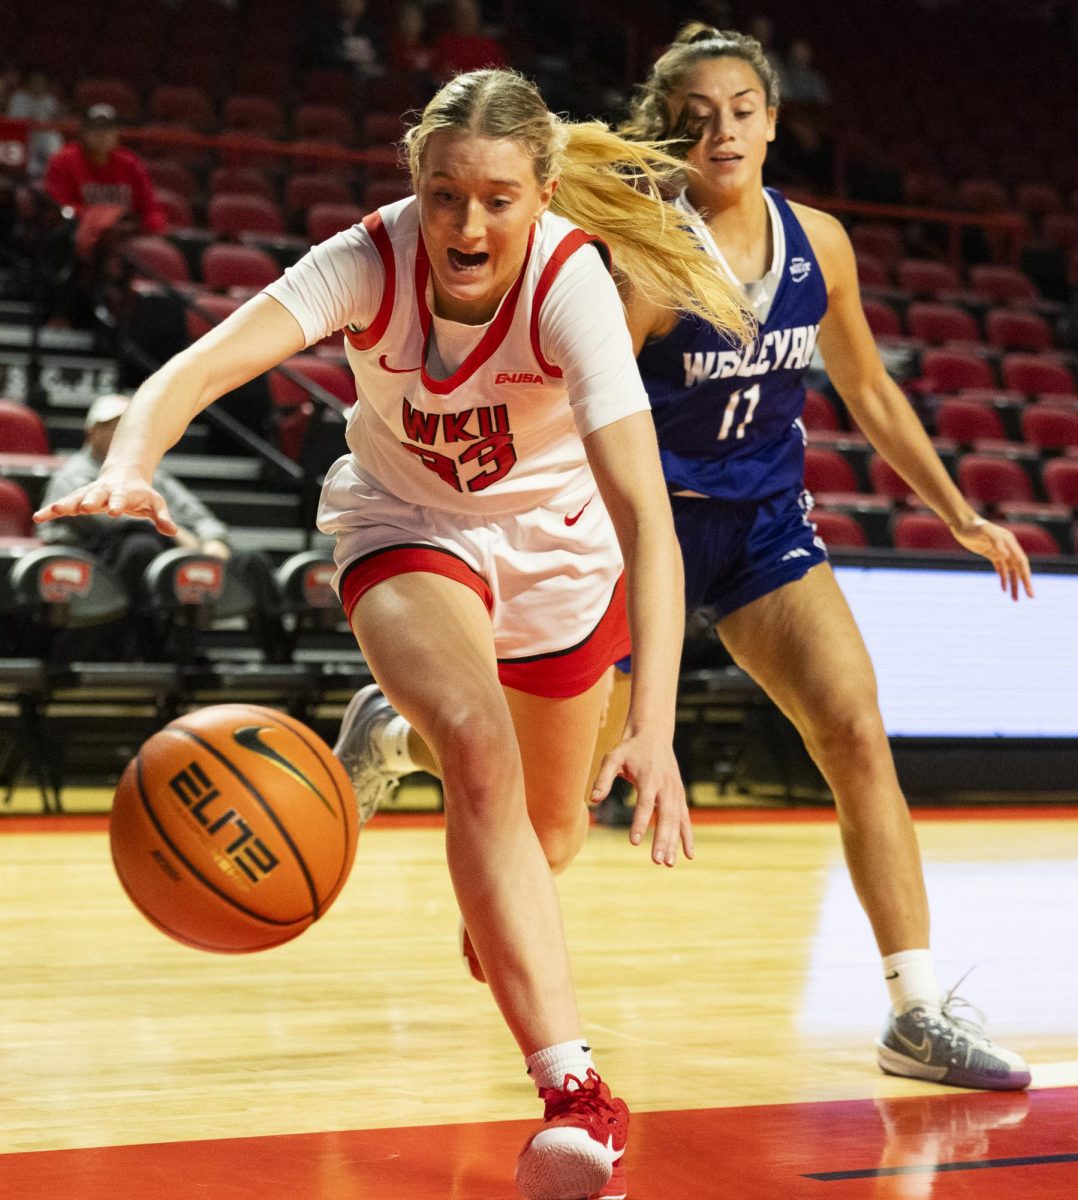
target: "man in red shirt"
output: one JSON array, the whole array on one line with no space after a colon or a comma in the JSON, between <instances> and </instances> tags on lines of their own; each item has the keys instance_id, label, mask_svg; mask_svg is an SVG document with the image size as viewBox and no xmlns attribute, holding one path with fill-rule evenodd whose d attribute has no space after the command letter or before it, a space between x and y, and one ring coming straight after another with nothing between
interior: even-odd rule
<instances>
[{"instance_id":1,"label":"man in red shirt","mask_svg":"<svg viewBox=\"0 0 1078 1200\"><path fill-rule=\"evenodd\" d=\"M156 201L152 184L141 159L132 151L119 146L120 131L116 110L108 104L95 104L87 110L82 121L78 138L55 153L49 161L44 180L45 191L60 205L72 209L82 226L89 226L97 233L119 224L118 232L160 233L167 224L166 214Z\"/></svg>"}]
</instances>

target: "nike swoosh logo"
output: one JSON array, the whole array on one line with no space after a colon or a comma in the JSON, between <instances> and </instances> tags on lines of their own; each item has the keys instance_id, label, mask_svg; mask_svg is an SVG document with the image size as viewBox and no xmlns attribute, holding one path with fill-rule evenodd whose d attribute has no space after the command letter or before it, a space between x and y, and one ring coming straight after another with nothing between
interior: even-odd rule
<instances>
[{"instance_id":1,"label":"nike swoosh logo","mask_svg":"<svg viewBox=\"0 0 1078 1200\"><path fill-rule=\"evenodd\" d=\"M905 1045L913 1056L926 1065L931 1059L931 1040L925 1032L920 1044L915 1044L896 1029L895 1034L899 1041Z\"/></svg>"},{"instance_id":2,"label":"nike swoosh logo","mask_svg":"<svg viewBox=\"0 0 1078 1200\"><path fill-rule=\"evenodd\" d=\"M382 354L379 359L379 366L386 371L392 373L412 373L421 369L418 365L412 368L399 368L393 367L388 364L386 355Z\"/></svg>"},{"instance_id":3,"label":"nike swoosh logo","mask_svg":"<svg viewBox=\"0 0 1078 1200\"><path fill-rule=\"evenodd\" d=\"M892 980L898 978L899 973L897 970L889 974L885 975L885 980Z\"/></svg>"},{"instance_id":4,"label":"nike swoosh logo","mask_svg":"<svg viewBox=\"0 0 1078 1200\"><path fill-rule=\"evenodd\" d=\"M233 731L233 738L238 745L259 755L275 765L291 778L305 786L318 797L328 811L336 817L336 811L326 797L312 781L275 749L262 740L261 734L273 727L253 725L240 727Z\"/></svg>"},{"instance_id":5,"label":"nike swoosh logo","mask_svg":"<svg viewBox=\"0 0 1078 1200\"><path fill-rule=\"evenodd\" d=\"M591 497L585 504L576 514L572 516L566 515L564 519L565 525L571 527L576 524L594 497Z\"/></svg>"}]
</instances>

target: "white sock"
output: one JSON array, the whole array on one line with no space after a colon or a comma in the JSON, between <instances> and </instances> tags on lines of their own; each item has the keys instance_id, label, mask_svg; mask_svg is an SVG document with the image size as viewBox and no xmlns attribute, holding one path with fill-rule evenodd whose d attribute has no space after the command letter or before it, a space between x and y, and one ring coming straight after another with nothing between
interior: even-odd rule
<instances>
[{"instance_id":1,"label":"white sock","mask_svg":"<svg viewBox=\"0 0 1078 1200\"><path fill-rule=\"evenodd\" d=\"M929 949L913 949L885 956L882 961L885 980L894 1012L901 1013L918 1006L936 1010L940 1009L941 993Z\"/></svg>"},{"instance_id":2,"label":"white sock","mask_svg":"<svg viewBox=\"0 0 1078 1200\"><path fill-rule=\"evenodd\" d=\"M408 735L412 728L405 718L395 713L385 724L375 730L373 736L377 740L383 757L385 770L395 774L406 774L419 769L408 752Z\"/></svg>"},{"instance_id":3,"label":"white sock","mask_svg":"<svg viewBox=\"0 0 1078 1200\"><path fill-rule=\"evenodd\" d=\"M591 1049L582 1039L577 1039L540 1050L525 1058L528 1073L538 1088L562 1088L567 1075L571 1075L582 1082L586 1079L588 1070L593 1068Z\"/></svg>"}]
</instances>

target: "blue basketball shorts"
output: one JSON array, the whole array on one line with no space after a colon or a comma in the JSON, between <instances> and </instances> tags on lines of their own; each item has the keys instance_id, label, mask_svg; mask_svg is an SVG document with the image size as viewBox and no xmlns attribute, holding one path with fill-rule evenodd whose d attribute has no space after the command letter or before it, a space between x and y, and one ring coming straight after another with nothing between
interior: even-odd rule
<instances>
[{"instance_id":1,"label":"blue basketball shorts","mask_svg":"<svg viewBox=\"0 0 1078 1200\"><path fill-rule=\"evenodd\" d=\"M749 603L803 577L813 567L827 560L827 552L810 518L812 499L804 489L796 487L761 500L746 502L671 495L676 530L684 561L687 609L709 608L717 622ZM629 658L616 664L620 670L629 670Z\"/></svg>"}]
</instances>

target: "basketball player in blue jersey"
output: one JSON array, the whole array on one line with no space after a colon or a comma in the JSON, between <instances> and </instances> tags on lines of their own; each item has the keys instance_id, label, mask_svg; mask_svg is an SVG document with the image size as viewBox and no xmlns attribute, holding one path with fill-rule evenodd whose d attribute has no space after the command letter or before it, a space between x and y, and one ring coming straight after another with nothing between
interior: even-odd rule
<instances>
[{"instance_id":1,"label":"basketball player in blue jersey","mask_svg":"<svg viewBox=\"0 0 1078 1200\"><path fill-rule=\"evenodd\" d=\"M1032 596L1028 560L1010 532L979 517L955 487L900 388L887 376L862 310L853 251L842 226L829 215L788 201L762 185L763 160L774 137L779 95L775 75L755 39L691 22L659 59L635 98L623 133L636 138L680 140L690 172L674 207L707 253L752 302L760 325L754 347L741 351L696 320L630 295L630 329L651 403L685 566L688 606L715 610L719 635L733 657L794 723L835 796L847 866L876 936L892 1006L876 1051L883 1071L972 1088L1013 1089L1028 1086L1030 1075L1021 1058L992 1044L978 1027L954 1018L952 996L942 999L929 950L929 911L915 831L898 781L878 706L872 664L812 523L804 483L803 377L817 344L832 380L861 429L922 500L945 520L959 544L991 560L1005 590Z\"/></svg>"}]
</instances>

